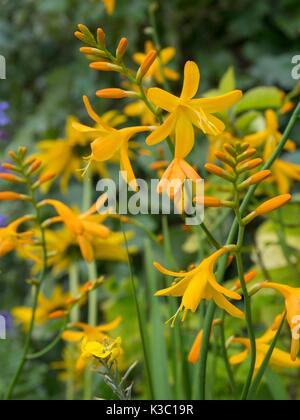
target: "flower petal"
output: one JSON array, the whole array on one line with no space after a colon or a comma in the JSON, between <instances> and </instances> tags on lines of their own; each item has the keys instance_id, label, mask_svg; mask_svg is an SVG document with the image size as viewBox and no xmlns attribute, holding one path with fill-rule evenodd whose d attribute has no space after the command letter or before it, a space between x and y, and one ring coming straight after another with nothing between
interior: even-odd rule
<instances>
[{"instance_id":1,"label":"flower petal","mask_svg":"<svg viewBox=\"0 0 300 420\"><path fill-rule=\"evenodd\" d=\"M92 155L93 160L98 162L102 162L108 160L114 156L121 147L124 139L118 132L107 136L104 138L99 138L91 143Z\"/></svg>"},{"instance_id":2,"label":"flower petal","mask_svg":"<svg viewBox=\"0 0 300 420\"><path fill-rule=\"evenodd\" d=\"M146 140L146 143L151 146L155 145L164 140L174 131L175 127L176 117L176 113L171 113L167 118L163 124L156 129L150 134Z\"/></svg>"},{"instance_id":3,"label":"flower petal","mask_svg":"<svg viewBox=\"0 0 300 420\"><path fill-rule=\"evenodd\" d=\"M176 134L175 149L175 158L181 158L183 159L190 153L194 146L195 134L193 126L187 114L183 112L180 112L176 125L176 129L175 130Z\"/></svg>"},{"instance_id":4,"label":"flower petal","mask_svg":"<svg viewBox=\"0 0 300 420\"><path fill-rule=\"evenodd\" d=\"M198 67L196 63L192 61L188 61L185 66L184 73L184 82L182 91L181 95L181 99L186 100L188 100L194 97L197 93L199 88L200 80L200 72Z\"/></svg>"},{"instance_id":5,"label":"flower petal","mask_svg":"<svg viewBox=\"0 0 300 420\"><path fill-rule=\"evenodd\" d=\"M164 289L161 290L155 293L155 296L168 296L179 297L183 296L186 291L187 287L188 287L190 282L190 278L188 277L187 277L182 280L178 282L174 285L168 288Z\"/></svg>"},{"instance_id":6,"label":"flower petal","mask_svg":"<svg viewBox=\"0 0 300 420\"><path fill-rule=\"evenodd\" d=\"M179 99L175 96L169 93L162 89L158 88L150 88L148 91L147 95L150 100L157 106L165 110L165 111L172 112L175 110L179 103Z\"/></svg>"},{"instance_id":7,"label":"flower petal","mask_svg":"<svg viewBox=\"0 0 300 420\"><path fill-rule=\"evenodd\" d=\"M220 96L215 97L207 98L196 99L192 100L192 106L195 106L197 108L201 108L208 113L212 113L221 112L233 106L237 102L241 99L242 95L242 91L238 90L235 90Z\"/></svg>"},{"instance_id":8,"label":"flower petal","mask_svg":"<svg viewBox=\"0 0 300 420\"><path fill-rule=\"evenodd\" d=\"M213 292L213 300L215 301L216 305L223 309L229 314L234 317L242 319L246 318L245 317L244 313L239 309L228 301L223 295L217 292Z\"/></svg>"}]
</instances>

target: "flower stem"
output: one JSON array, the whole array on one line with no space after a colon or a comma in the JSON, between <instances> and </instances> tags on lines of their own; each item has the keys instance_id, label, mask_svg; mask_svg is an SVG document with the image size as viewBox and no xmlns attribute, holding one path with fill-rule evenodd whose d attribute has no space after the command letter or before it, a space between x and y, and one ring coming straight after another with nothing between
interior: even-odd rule
<instances>
[{"instance_id":1,"label":"flower stem","mask_svg":"<svg viewBox=\"0 0 300 420\"><path fill-rule=\"evenodd\" d=\"M286 313L283 317L281 324L272 342L270 347L260 368L256 375L254 380L250 388L247 399L250 400L254 399L256 395L259 386L266 370L275 348L283 327L286 317Z\"/></svg>"},{"instance_id":2,"label":"flower stem","mask_svg":"<svg viewBox=\"0 0 300 420\"><path fill-rule=\"evenodd\" d=\"M22 356L15 374L10 384L6 395L4 400L11 400L13 396L14 389L18 382L23 370L26 363L32 339L32 336L34 329L36 317L36 313L40 294L46 274L47 268L47 252L45 234L40 213L40 210L35 196L35 192L31 184L29 176L25 176L27 188L30 193L31 198L31 202L35 210L36 216L36 220L40 233L41 237L42 259L42 266L37 283L34 287L34 292L31 318L25 342Z\"/></svg>"},{"instance_id":3,"label":"flower stem","mask_svg":"<svg viewBox=\"0 0 300 420\"><path fill-rule=\"evenodd\" d=\"M215 313L216 307L215 302L210 302L206 317L200 357L200 399L205 400L205 392L206 370L209 346L210 333ZM300 102L299 102L293 113L289 122L276 149L263 168L265 170L270 169L283 150L285 145L289 138L290 134L296 123L300 115ZM248 191L244 199L240 208L241 215L245 212L257 188L257 185L253 185ZM239 225L238 224L237 217L232 226L226 242L227 244L231 244L235 240ZM222 282L226 271L226 257L223 257L220 261L217 277L219 282Z\"/></svg>"},{"instance_id":4,"label":"flower stem","mask_svg":"<svg viewBox=\"0 0 300 420\"><path fill-rule=\"evenodd\" d=\"M236 397L237 393L237 389L235 380L231 365L228 358L228 354L226 346L225 327L226 312L224 310L222 316L222 321L220 325L220 330L221 346L221 350L225 365L225 366L227 373L229 382L234 398Z\"/></svg>"}]
</instances>

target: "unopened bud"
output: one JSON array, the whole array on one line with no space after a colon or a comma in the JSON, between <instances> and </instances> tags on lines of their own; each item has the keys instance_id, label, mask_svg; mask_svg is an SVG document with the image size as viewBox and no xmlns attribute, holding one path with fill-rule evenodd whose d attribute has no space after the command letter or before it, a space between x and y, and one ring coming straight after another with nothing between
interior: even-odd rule
<instances>
[{"instance_id":1,"label":"unopened bud","mask_svg":"<svg viewBox=\"0 0 300 420\"><path fill-rule=\"evenodd\" d=\"M127 50L128 46L128 42L127 38L123 37L120 41L118 46L116 50L116 58L119 60L121 60L125 54Z\"/></svg>"},{"instance_id":2,"label":"unopened bud","mask_svg":"<svg viewBox=\"0 0 300 420\"><path fill-rule=\"evenodd\" d=\"M137 73L137 81L139 82L143 81L142 80L147 74L149 70L155 61L157 57L157 53L155 50L151 50L147 55L144 60Z\"/></svg>"}]
</instances>

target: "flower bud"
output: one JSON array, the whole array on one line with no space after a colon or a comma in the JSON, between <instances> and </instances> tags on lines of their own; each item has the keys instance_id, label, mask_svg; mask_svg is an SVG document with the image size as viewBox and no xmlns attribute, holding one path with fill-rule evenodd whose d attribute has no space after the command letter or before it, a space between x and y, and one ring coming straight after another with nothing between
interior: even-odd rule
<instances>
[{"instance_id":1,"label":"flower bud","mask_svg":"<svg viewBox=\"0 0 300 420\"><path fill-rule=\"evenodd\" d=\"M205 168L208 172L213 174L224 179L225 179L230 182L234 182L235 181L234 177L223 169L218 166L213 164L207 163L206 165L205 163Z\"/></svg>"},{"instance_id":2,"label":"flower bud","mask_svg":"<svg viewBox=\"0 0 300 420\"><path fill-rule=\"evenodd\" d=\"M238 186L238 190L240 191L249 187L250 186L255 185L263 181L269 177L272 173L270 170L263 170L265 171L261 171L250 177L243 182Z\"/></svg>"},{"instance_id":3,"label":"flower bud","mask_svg":"<svg viewBox=\"0 0 300 420\"><path fill-rule=\"evenodd\" d=\"M256 154L257 152L258 151L254 148L249 148L243 153L237 157L237 162L240 163L250 158Z\"/></svg>"},{"instance_id":4,"label":"flower bud","mask_svg":"<svg viewBox=\"0 0 300 420\"><path fill-rule=\"evenodd\" d=\"M98 28L97 31L97 41L99 45L103 48L105 48L106 40L106 36L104 30L102 28Z\"/></svg>"},{"instance_id":5,"label":"flower bud","mask_svg":"<svg viewBox=\"0 0 300 420\"><path fill-rule=\"evenodd\" d=\"M257 159L250 160L240 165L239 166L237 170L239 174L240 174L247 171L251 170L259 166L263 163L263 160L261 158L257 158Z\"/></svg>"},{"instance_id":6,"label":"flower bud","mask_svg":"<svg viewBox=\"0 0 300 420\"><path fill-rule=\"evenodd\" d=\"M127 38L123 37L120 41L116 50L116 58L119 60L121 60L125 54L127 50L128 46L128 42Z\"/></svg>"},{"instance_id":7,"label":"flower bud","mask_svg":"<svg viewBox=\"0 0 300 420\"><path fill-rule=\"evenodd\" d=\"M215 155L219 160L232 167L233 168L235 168L236 164L233 158L229 155L222 152L216 152Z\"/></svg>"},{"instance_id":8,"label":"flower bud","mask_svg":"<svg viewBox=\"0 0 300 420\"><path fill-rule=\"evenodd\" d=\"M139 82L143 81L142 80L147 74L149 70L155 61L157 57L157 53L155 50L151 50L147 55L144 60L137 73L137 81Z\"/></svg>"},{"instance_id":9,"label":"flower bud","mask_svg":"<svg viewBox=\"0 0 300 420\"><path fill-rule=\"evenodd\" d=\"M107 62L97 61L99 62L94 62L90 64L90 68L101 71L108 71L106 72L112 71L121 72L122 68L120 66Z\"/></svg>"},{"instance_id":10,"label":"flower bud","mask_svg":"<svg viewBox=\"0 0 300 420\"><path fill-rule=\"evenodd\" d=\"M95 95L99 98L106 99L116 99L131 98L136 97L139 95L137 93L116 88L109 88L105 89L98 90Z\"/></svg>"},{"instance_id":11,"label":"flower bud","mask_svg":"<svg viewBox=\"0 0 300 420\"><path fill-rule=\"evenodd\" d=\"M273 198L273 199L267 201L260 206L258 208L243 219L243 224L247 224L254 220L256 217L264 215L276 210L282 207L286 204L291 201L293 195L289 194L285 194Z\"/></svg>"},{"instance_id":12,"label":"flower bud","mask_svg":"<svg viewBox=\"0 0 300 420\"><path fill-rule=\"evenodd\" d=\"M2 179L9 182L18 183L25 183L24 179L20 178L15 175L7 173L0 173L0 179Z\"/></svg>"},{"instance_id":13,"label":"flower bud","mask_svg":"<svg viewBox=\"0 0 300 420\"><path fill-rule=\"evenodd\" d=\"M25 197L27 197L23 195L15 192L8 191L6 192L0 192L0 201L9 201L20 200L24 200Z\"/></svg>"}]
</instances>

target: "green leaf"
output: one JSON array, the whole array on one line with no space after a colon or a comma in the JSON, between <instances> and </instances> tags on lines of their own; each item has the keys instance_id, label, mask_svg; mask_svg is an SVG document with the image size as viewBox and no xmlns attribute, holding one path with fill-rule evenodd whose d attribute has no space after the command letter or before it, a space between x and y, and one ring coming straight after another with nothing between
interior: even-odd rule
<instances>
[{"instance_id":1,"label":"green leaf","mask_svg":"<svg viewBox=\"0 0 300 420\"><path fill-rule=\"evenodd\" d=\"M234 108L234 113L239 113L245 111L256 109L277 108L281 107L281 94L280 90L274 87L258 87L248 91L240 101Z\"/></svg>"},{"instance_id":2,"label":"green leaf","mask_svg":"<svg viewBox=\"0 0 300 420\"><path fill-rule=\"evenodd\" d=\"M156 399L164 399L168 400L171 399L171 391L169 383L168 366L168 359L166 342L166 338L164 332L164 325L162 313L162 305L154 294L158 290L157 277L153 267L153 256L152 247L149 239L145 239L145 258L147 277L146 275L149 293L150 309L150 324L151 332L150 336L151 356L154 391Z\"/></svg>"},{"instance_id":3,"label":"green leaf","mask_svg":"<svg viewBox=\"0 0 300 420\"><path fill-rule=\"evenodd\" d=\"M221 94L225 94L235 89L236 85L235 72L233 67L231 66L230 66L222 78L219 85L219 89L221 93Z\"/></svg>"},{"instance_id":4,"label":"green leaf","mask_svg":"<svg viewBox=\"0 0 300 420\"><path fill-rule=\"evenodd\" d=\"M280 376L270 369L267 369L265 373L265 378L267 385L274 400L280 400L278 401L286 400L290 400L290 398L286 389L280 377Z\"/></svg>"}]
</instances>

